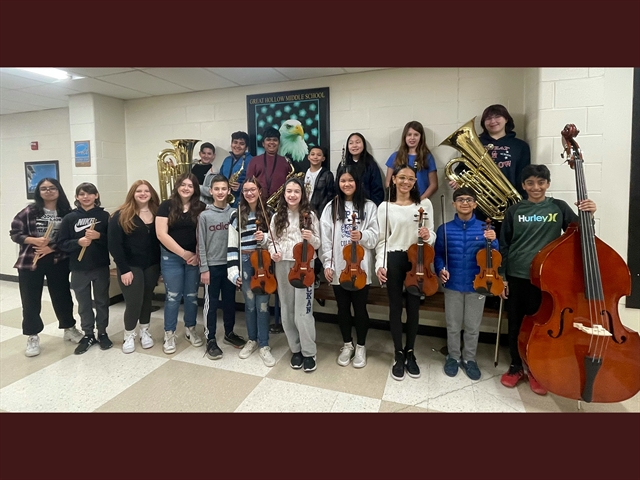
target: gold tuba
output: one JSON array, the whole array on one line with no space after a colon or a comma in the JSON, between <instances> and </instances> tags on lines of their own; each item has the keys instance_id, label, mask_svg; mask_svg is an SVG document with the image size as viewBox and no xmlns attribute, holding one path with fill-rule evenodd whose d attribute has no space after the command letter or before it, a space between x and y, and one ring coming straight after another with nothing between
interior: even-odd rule
<instances>
[{"instance_id":1,"label":"gold tuba","mask_svg":"<svg viewBox=\"0 0 640 480\"><path fill-rule=\"evenodd\" d=\"M160 188L159 193L162 200L167 200L170 196L174 187L176 179L182 174L190 172L192 163L193 153L195 146L201 140L189 139L177 139L175 140L167 140L167 143L174 145L173 149L169 148L162 150L158 155L157 162Z\"/></svg>"},{"instance_id":2,"label":"gold tuba","mask_svg":"<svg viewBox=\"0 0 640 480\"><path fill-rule=\"evenodd\" d=\"M229 183L233 183L238 182L238 180L244 169L245 163L246 153L244 156L243 154L243 159L241 167L236 173L230 175L229 180L228 178ZM226 198L228 204L230 205L235 202L235 196L231 193L229 193Z\"/></svg>"},{"instance_id":3,"label":"gold tuba","mask_svg":"<svg viewBox=\"0 0 640 480\"><path fill-rule=\"evenodd\" d=\"M455 131L440 144L450 146L459 151L463 155L449 161L445 168L445 177L456 182L458 186L471 188L477 196L477 202L481 210L489 217L497 221L502 221L506 210L509 206L522 200L521 196L505 177L480 141L474 127L475 117ZM454 172L453 166L460 163L466 167L464 171L458 174Z\"/></svg>"},{"instance_id":4,"label":"gold tuba","mask_svg":"<svg viewBox=\"0 0 640 480\"><path fill-rule=\"evenodd\" d=\"M284 188L284 184L292 177L301 177L305 176L306 172L301 172L295 173L295 168L291 162L287 159L290 167L290 171L285 179L285 181L281 187L268 198L266 202L268 206L275 210L278 204L280 196L281 196Z\"/></svg>"}]
</instances>

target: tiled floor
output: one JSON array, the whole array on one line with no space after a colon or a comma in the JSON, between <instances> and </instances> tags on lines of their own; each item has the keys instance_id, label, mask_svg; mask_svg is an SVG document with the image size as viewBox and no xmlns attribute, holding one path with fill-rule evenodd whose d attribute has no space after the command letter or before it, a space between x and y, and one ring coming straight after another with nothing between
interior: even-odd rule
<instances>
[{"instance_id":1,"label":"tiled floor","mask_svg":"<svg viewBox=\"0 0 640 480\"><path fill-rule=\"evenodd\" d=\"M503 388L498 379L507 366L508 352L504 348L500 353L501 362L496 369L493 365L493 345L480 343L478 350L478 362L482 371L481 381L473 382L461 372L453 379L444 375L442 368L444 357L438 352L445 342L442 338L418 336L415 351L423 375L418 379L406 378L401 382L393 380L389 374L393 352L390 332L371 329L367 341L368 365L363 369L339 366L335 361L342 341L337 325L317 322L318 367L315 372L307 373L289 368L290 354L284 334L271 335L270 344L277 363L272 369L265 366L256 352L246 360L239 359L238 350L219 342L225 357L215 362L204 357L204 347L194 348L183 338L184 325L179 322L177 352L169 357L162 352L162 308L152 314L151 332L156 343L153 348L144 351L138 344L135 353L126 355L122 353L124 303L111 306L109 334L114 342L113 349L102 351L97 345L81 356L73 355L74 345L63 341L47 293L43 300L43 318L47 326L41 334L41 355L31 358L24 357L26 338L21 333L21 306L17 283L0 281L0 410L15 412L374 412L577 412L577 402L549 394L543 397L533 394L525 381L515 389ZM582 412L640 412L640 394L631 399L617 404L582 404ZM246 337L243 313L237 312L236 332ZM202 332L202 311L197 328Z\"/></svg>"}]
</instances>

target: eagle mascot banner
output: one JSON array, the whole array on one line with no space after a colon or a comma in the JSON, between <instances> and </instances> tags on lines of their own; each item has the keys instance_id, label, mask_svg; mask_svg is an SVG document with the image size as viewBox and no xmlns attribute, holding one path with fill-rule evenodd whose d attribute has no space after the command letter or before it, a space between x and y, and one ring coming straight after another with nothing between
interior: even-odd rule
<instances>
[{"instance_id":1,"label":"eagle mascot banner","mask_svg":"<svg viewBox=\"0 0 640 480\"><path fill-rule=\"evenodd\" d=\"M247 107L248 131L250 138L249 150L254 156L264 153L262 131L271 126L280 131L280 141L279 154L288 158L297 172L306 171L310 167L307 156L310 148L314 146L321 146L330 151L329 128L329 87L281 92L247 95ZM328 158L323 166L331 168Z\"/></svg>"}]
</instances>

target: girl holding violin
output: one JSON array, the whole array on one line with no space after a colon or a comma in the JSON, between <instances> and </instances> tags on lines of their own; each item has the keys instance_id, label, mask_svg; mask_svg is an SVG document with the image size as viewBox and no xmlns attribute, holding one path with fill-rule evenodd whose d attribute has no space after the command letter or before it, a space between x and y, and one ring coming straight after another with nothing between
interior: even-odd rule
<instances>
[{"instance_id":1,"label":"girl holding violin","mask_svg":"<svg viewBox=\"0 0 640 480\"><path fill-rule=\"evenodd\" d=\"M353 167L340 165L337 172L338 191L336 197L325 207L320 220L320 228L322 240L322 262L326 279L332 284L338 308L338 320L344 343L337 360L338 365L347 366L353 360L354 368L363 368L366 364L366 354L365 343L369 325L369 318L366 306L372 275L372 251L377 244L379 232L376 206L372 201L365 199L359 176ZM357 343L354 349L352 334L352 326L356 327ZM351 305L355 313L352 318ZM341 273L346 271L346 277Z\"/></svg>"},{"instance_id":2,"label":"girl holding violin","mask_svg":"<svg viewBox=\"0 0 640 480\"><path fill-rule=\"evenodd\" d=\"M259 204L262 188L257 179L253 177L242 184L242 196L239 203L239 209L231 214L229 229L227 257L227 265L228 279L235 285L241 289L244 297L246 324L249 339L239 354L240 359L246 359L257 349L262 360L267 367L272 367L276 364L269 345L269 294L257 294L252 291L251 279L255 273L252 258L262 254L262 247L266 249L267 241L267 236L262 230L267 228L269 224L268 212ZM264 273L275 285L275 278L269 269L271 262L268 252L264 250L268 261L264 268ZM239 262L242 261L242 278L240 275Z\"/></svg>"},{"instance_id":3,"label":"girl holding violin","mask_svg":"<svg viewBox=\"0 0 640 480\"><path fill-rule=\"evenodd\" d=\"M276 212L271 220L270 229L273 235L268 237L268 248L275 265L278 293L280 298L282 323L292 354L290 364L293 369L304 368L305 373L316 370L316 357L317 349L315 341L316 333L312 309L313 303L314 278L313 263L306 267L310 273L311 283L304 288L295 288L289 281L289 272L296 269L308 259L298 258L293 254L307 249L296 248L300 243L306 247L316 249L320 248L319 223L315 213L311 210L304 186L300 179L293 177L286 181Z\"/></svg>"},{"instance_id":4,"label":"girl holding violin","mask_svg":"<svg viewBox=\"0 0 640 480\"><path fill-rule=\"evenodd\" d=\"M452 221L438 227L435 248L434 268L444 285L445 312L448 354L444 366L444 373L452 378L457 375L460 366L471 380L479 380L481 376L476 360L476 353L479 335L479 330L484 310L485 296L474 291L474 279L480 268L476 260L476 254L487 246L487 241L491 242L491 249L498 249L498 242L495 231L484 227L486 223L476 219L474 212L477 205L475 193L469 188L459 188L453 192L453 204L457 213ZM460 332L464 328L464 348L461 352Z\"/></svg>"},{"instance_id":5,"label":"girl holding violin","mask_svg":"<svg viewBox=\"0 0 640 480\"><path fill-rule=\"evenodd\" d=\"M550 184L550 172L546 165L529 164L522 170L522 186L529 198L510 207L506 212L500 236L500 249L503 259L499 270L501 275L506 275L504 298L508 298L508 335L511 363L509 369L501 378L501 382L505 387L514 388L525 375L523 363L518 350L518 337L524 317L535 313L541 305L541 290L530 281L530 269L533 259L540 250L552 241L558 238L568 227L570 223L579 221L578 217L565 201L545 196ZM527 375L532 392L543 395L548 391L528 372ZM596 203L589 199L585 199L577 204L579 210L592 213L596 212Z\"/></svg>"},{"instance_id":6,"label":"girl holding violin","mask_svg":"<svg viewBox=\"0 0 640 480\"><path fill-rule=\"evenodd\" d=\"M405 369L410 377L419 378L420 371L413 351L419 323L420 296L403 293L403 284L407 275L413 269L407 252L412 244L417 243L418 237L432 247L437 236L433 230L433 208L429 199L420 200L415 170L407 166L399 166L392 171L388 202L383 202L378 208L379 239L376 248L376 273L381 285L386 283L390 308L390 326L395 352L395 360L391 370L391 376L396 380L404 380ZM404 349L402 345L402 318L403 296L406 300L407 324L406 341ZM426 213L426 221L422 227L418 227L419 207ZM424 267L430 269L429 264Z\"/></svg>"}]
</instances>

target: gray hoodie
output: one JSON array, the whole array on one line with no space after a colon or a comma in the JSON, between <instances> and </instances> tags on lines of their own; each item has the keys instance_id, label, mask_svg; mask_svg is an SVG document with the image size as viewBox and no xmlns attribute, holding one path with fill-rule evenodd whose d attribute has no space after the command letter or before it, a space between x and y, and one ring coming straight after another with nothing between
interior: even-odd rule
<instances>
[{"instance_id":1,"label":"gray hoodie","mask_svg":"<svg viewBox=\"0 0 640 480\"><path fill-rule=\"evenodd\" d=\"M210 203L206 208L199 216L198 221L198 251L200 258L200 272L204 273L209 271L208 266L227 265L228 228L231 214L234 210L228 205L221 209Z\"/></svg>"}]
</instances>

